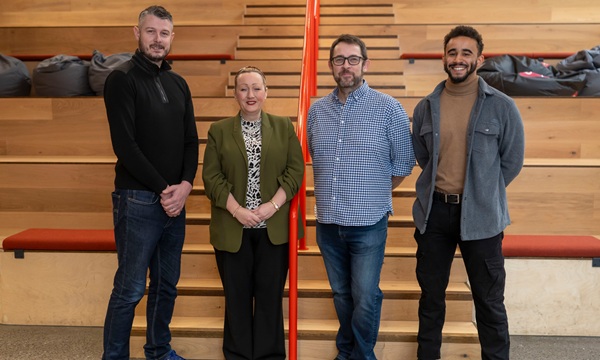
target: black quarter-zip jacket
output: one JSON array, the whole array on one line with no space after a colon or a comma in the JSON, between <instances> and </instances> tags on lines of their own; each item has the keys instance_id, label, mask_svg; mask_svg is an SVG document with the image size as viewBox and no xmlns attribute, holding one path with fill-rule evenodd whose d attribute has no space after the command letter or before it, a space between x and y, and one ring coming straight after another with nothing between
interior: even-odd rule
<instances>
[{"instance_id":1,"label":"black quarter-zip jacket","mask_svg":"<svg viewBox=\"0 0 600 360\"><path fill-rule=\"evenodd\" d=\"M198 165L198 137L191 95L188 85L181 76L172 71L168 63L163 61L160 68L149 60L138 49L131 60L116 68L106 79L104 90L104 97L113 149L117 159L115 170L115 187L121 189L148 190L159 194L169 185L178 184L185 180L193 184Z\"/></svg>"}]
</instances>

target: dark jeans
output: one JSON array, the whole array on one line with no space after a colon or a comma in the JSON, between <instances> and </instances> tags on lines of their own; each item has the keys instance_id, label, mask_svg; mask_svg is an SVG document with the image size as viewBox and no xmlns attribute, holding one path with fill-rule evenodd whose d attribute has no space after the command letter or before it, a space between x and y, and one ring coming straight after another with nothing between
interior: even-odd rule
<instances>
[{"instance_id":1,"label":"dark jeans","mask_svg":"<svg viewBox=\"0 0 600 360\"><path fill-rule=\"evenodd\" d=\"M115 275L113 289L111 294L104 326L104 353L102 359L107 360L129 359L129 340L136 306L145 294L148 269L150 280L147 301L147 333L144 347L146 359L160 359L169 353L171 337L169 326L172 317L177 291L176 287L180 274L181 255L185 234L185 210L177 217L171 218L166 215L160 203L160 197L153 192L148 191L116 189L113 195L114 228L118 259L118 268Z\"/></svg>"},{"instance_id":2,"label":"dark jeans","mask_svg":"<svg viewBox=\"0 0 600 360\"><path fill-rule=\"evenodd\" d=\"M445 293L449 280L451 265L458 244L467 272L475 307L478 333L481 346L482 360L509 360L510 342L508 328L508 320L504 304L505 274L502 246L503 233L487 239L468 241L460 241L460 218L461 206L434 200L426 231L423 235L417 230L414 235L418 245L416 273L421 290L419 306L418 358L424 360L439 359L442 340L442 330L445 319Z\"/></svg>"},{"instance_id":3,"label":"dark jeans","mask_svg":"<svg viewBox=\"0 0 600 360\"><path fill-rule=\"evenodd\" d=\"M283 312L283 295L289 264L289 244L273 245L269 239L267 229L244 229L241 248L237 253L215 250L216 259L225 294L225 311L223 345L223 352L226 360L282 360L286 358Z\"/></svg>"},{"instance_id":4,"label":"dark jeans","mask_svg":"<svg viewBox=\"0 0 600 360\"><path fill-rule=\"evenodd\" d=\"M378 223L368 226L342 226L334 224L322 224L317 222L317 242L323 258L332 292L334 304L340 325L336 339L336 344L338 351L337 358L341 360L376 360L374 349L378 335L383 294L379 287L381 270L383 265L384 255L387 233L388 217L384 216Z\"/></svg>"}]
</instances>

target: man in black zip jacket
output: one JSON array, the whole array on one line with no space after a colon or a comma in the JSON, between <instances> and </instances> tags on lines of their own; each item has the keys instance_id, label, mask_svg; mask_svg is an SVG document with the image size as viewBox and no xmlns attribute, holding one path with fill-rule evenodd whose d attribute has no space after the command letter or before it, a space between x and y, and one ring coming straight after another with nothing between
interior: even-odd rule
<instances>
[{"instance_id":1,"label":"man in black zip jacket","mask_svg":"<svg viewBox=\"0 0 600 360\"><path fill-rule=\"evenodd\" d=\"M190 90L182 77L174 73L164 59L168 55L174 34L171 14L161 6L152 6L140 12L138 25L134 27L134 33L139 45L132 59L118 67L107 77L104 89L104 97L113 148L117 158L115 169L115 190L112 195L113 203L114 231L118 258L118 265L104 326L104 360L129 359L129 340L136 306L144 295L148 268L150 281L148 290L146 315L147 325L146 343L144 349L146 359L171 360L182 359L170 346L171 335L169 327L173 312L180 272L181 254L185 233L185 202L191 191L198 165L198 138Z\"/></svg>"}]
</instances>

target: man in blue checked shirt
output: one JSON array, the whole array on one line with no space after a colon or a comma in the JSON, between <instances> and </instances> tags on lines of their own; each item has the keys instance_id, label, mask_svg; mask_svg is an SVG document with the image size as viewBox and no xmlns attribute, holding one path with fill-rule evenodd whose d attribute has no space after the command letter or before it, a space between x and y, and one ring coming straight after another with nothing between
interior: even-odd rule
<instances>
[{"instance_id":1,"label":"man in blue checked shirt","mask_svg":"<svg viewBox=\"0 0 600 360\"><path fill-rule=\"evenodd\" d=\"M388 215L393 213L391 191L410 175L415 163L408 117L400 103L390 96L371 89L363 77L370 63L364 42L358 37L345 34L336 39L331 46L329 67L338 86L333 92L315 102L309 110L307 127L308 143L313 162L317 223L317 242L321 251L334 297L334 303L340 325L336 340L339 360L357 359L364 360L375 359L374 348L378 334L383 295L379 287L380 274L383 263L387 233Z\"/></svg>"}]
</instances>

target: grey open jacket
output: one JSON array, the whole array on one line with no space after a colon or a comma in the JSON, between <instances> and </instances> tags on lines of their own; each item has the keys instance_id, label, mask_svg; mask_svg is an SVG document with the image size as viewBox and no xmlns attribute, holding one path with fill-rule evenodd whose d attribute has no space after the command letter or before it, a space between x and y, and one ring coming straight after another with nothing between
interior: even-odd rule
<instances>
[{"instance_id":1,"label":"grey open jacket","mask_svg":"<svg viewBox=\"0 0 600 360\"><path fill-rule=\"evenodd\" d=\"M467 139L466 170L461 212L461 240L485 239L501 233L510 223L506 193L506 187L519 173L523 165L524 157L524 132L522 120L516 104L510 97L487 85L483 79L478 78L479 89L477 99L471 112L468 128ZM440 139L440 96L445 86L445 80L436 87L432 93L420 101L414 110L413 121L413 143L415 155L422 172L416 182L416 199L413 206L413 215L416 226L421 233L425 232L432 203L439 157Z\"/></svg>"}]
</instances>

